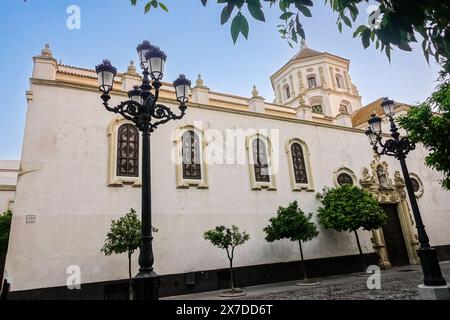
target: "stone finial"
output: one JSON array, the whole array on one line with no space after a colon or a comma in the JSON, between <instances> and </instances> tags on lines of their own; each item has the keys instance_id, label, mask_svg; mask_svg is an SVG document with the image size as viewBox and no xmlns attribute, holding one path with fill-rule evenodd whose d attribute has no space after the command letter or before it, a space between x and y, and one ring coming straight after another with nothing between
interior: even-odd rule
<instances>
[{"instance_id":1,"label":"stone finial","mask_svg":"<svg viewBox=\"0 0 450 320\"><path fill-rule=\"evenodd\" d=\"M42 57L49 58L53 58L52 54L52 50L51 52L50 47L48 43L46 43L44 48L42 49L41 53Z\"/></svg>"},{"instance_id":2,"label":"stone finial","mask_svg":"<svg viewBox=\"0 0 450 320\"><path fill-rule=\"evenodd\" d=\"M131 74L135 74L136 73L136 69L135 64L133 60L131 60L127 70L127 73Z\"/></svg>"},{"instance_id":3,"label":"stone finial","mask_svg":"<svg viewBox=\"0 0 450 320\"><path fill-rule=\"evenodd\" d=\"M202 78L201 74L198 74L198 77L196 81L196 86L199 87L204 87L204 80Z\"/></svg>"},{"instance_id":4,"label":"stone finial","mask_svg":"<svg viewBox=\"0 0 450 320\"><path fill-rule=\"evenodd\" d=\"M252 96L254 98L259 98L259 92L256 87L256 85L253 85Z\"/></svg>"},{"instance_id":5,"label":"stone finial","mask_svg":"<svg viewBox=\"0 0 450 320\"><path fill-rule=\"evenodd\" d=\"M304 49L308 48L308 46L305 39L302 39L301 42L301 48L299 49Z\"/></svg>"}]
</instances>

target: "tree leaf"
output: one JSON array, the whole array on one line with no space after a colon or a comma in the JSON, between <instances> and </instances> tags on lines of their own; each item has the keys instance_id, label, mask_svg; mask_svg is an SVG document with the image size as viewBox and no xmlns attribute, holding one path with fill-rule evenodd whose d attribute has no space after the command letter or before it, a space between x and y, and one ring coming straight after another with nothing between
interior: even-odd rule
<instances>
[{"instance_id":1,"label":"tree leaf","mask_svg":"<svg viewBox=\"0 0 450 320\"><path fill-rule=\"evenodd\" d=\"M281 20L285 20L289 19L293 14L294 16L294 13L290 12L287 12L283 13L280 17Z\"/></svg>"},{"instance_id":2,"label":"tree leaf","mask_svg":"<svg viewBox=\"0 0 450 320\"><path fill-rule=\"evenodd\" d=\"M238 13L234 18L231 25L231 32L232 38L234 43L236 43L238 37L241 29L240 20L239 16L242 14Z\"/></svg>"},{"instance_id":3,"label":"tree leaf","mask_svg":"<svg viewBox=\"0 0 450 320\"><path fill-rule=\"evenodd\" d=\"M351 20L346 16L342 16L342 19L347 26L351 28L352 26Z\"/></svg>"},{"instance_id":4,"label":"tree leaf","mask_svg":"<svg viewBox=\"0 0 450 320\"><path fill-rule=\"evenodd\" d=\"M166 5L160 2L158 2L159 5L161 9L167 12L168 14L169 12L169 11Z\"/></svg>"},{"instance_id":5,"label":"tree leaf","mask_svg":"<svg viewBox=\"0 0 450 320\"><path fill-rule=\"evenodd\" d=\"M243 15L242 14L240 18L241 22L241 32L246 39L248 39L249 31L249 25L247 20L245 16Z\"/></svg>"},{"instance_id":6,"label":"tree leaf","mask_svg":"<svg viewBox=\"0 0 450 320\"><path fill-rule=\"evenodd\" d=\"M234 9L234 5L232 4L228 4L230 5L225 6L222 11L221 16L221 24L224 25L229 19Z\"/></svg>"},{"instance_id":7,"label":"tree leaf","mask_svg":"<svg viewBox=\"0 0 450 320\"><path fill-rule=\"evenodd\" d=\"M367 49L370 45L370 33L372 32L368 28L364 30L361 37L362 41L362 42L364 49Z\"/></svg>"},{"instance_id":8,"label":"tree leaf","mask_svg":"<svg viewBox=\"0 0 450 320\"><path fill-rule=\"evenodd\" d=\"M265 17L260 4L252 2L248 2L247 5L249 11L253 18L260 21L265 22Z\"/></svg>"},{"instance_id":9,"label":"tree leaf","mask_svg":"<svg viewBox=\"0 0 450 320\"><path fill-rule=\"evenodd\" d=\"M149 2L145 5L144 12L145 14L149 12L152 7L152 4L153 3Z\"/></svg>"},{"instance_id":10,"label":"tree leaf","mask_svg":"<svg viewBox=\"0 0 450 320\"><path fill-rule=\"evenodd\" d=\"M304 6L299 6L297 7L300 12L302 12L303 15L307 17L312 17L311 11L310 11L308 7Z\"/></svg>"}]
</instances>

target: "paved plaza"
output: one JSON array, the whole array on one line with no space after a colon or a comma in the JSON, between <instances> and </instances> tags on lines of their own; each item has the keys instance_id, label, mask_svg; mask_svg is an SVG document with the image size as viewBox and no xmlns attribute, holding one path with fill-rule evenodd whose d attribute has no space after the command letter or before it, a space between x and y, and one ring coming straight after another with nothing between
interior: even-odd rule
<instances>
[{"instance_id":1,"label":"paved plaza","mask_svg":"<svg viewBox=\"0 0 450 320\"><path fill-rule=\"evenodd\" d=\"M335 276L317 279L321 284L313 287L297 286L295 281L244 288L247 295L243 297L233 298L237 300L241 299L248 300L356 300L360 299L367 300L415 300L419 299L417 285L423 282L423 277L420 265L395 268L390 270L381 270L381 278L380 276L381 289L368 289L367 282L371 274L352 274ZM168 300L220 300L231 299L219 297L221 291L210 292L164 298ZM450 282L450 260L440 264L445 279ZM377 282L371 282L373 285Z\"/></svg>"}]
</instances>

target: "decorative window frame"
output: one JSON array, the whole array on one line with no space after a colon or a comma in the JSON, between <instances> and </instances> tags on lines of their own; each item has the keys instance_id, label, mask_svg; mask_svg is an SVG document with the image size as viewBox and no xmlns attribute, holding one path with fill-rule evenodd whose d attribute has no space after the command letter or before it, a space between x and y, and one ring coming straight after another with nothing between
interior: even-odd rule
<instances>
[{"instance_id":1,"label":"decorative window frame","mask_svg":"<svg viewBox=\"0 0 450 320\"><path fill-rule=\"evenodd\" d=\"M314 192L314 183L310 161L310 154L309 149L306 143L302 140L298 138L292 138L286 142L285 146L285 150L287 155L289 168L289 172L291 184L292 191L300 191L304 190L310 192ZM308 181L308 183L297 183L295 177L291 147L293 143L298 143L302 147Z\"/></svg>"},{"instance_id":2,"label":"decorative window frame","mask_svg":"<svg viewBox=\"0 0 450 320\"><path fill-rule=\"evenodd\" d=\"M290 84L287 84L283 85L283 96L284 100L287 100L291 98L292 96L291 89L289 85Z\"/></svg>"},{"instance_id":3,"label":"decorative window frame","mask_svg":"<svg viewBox=\"0 0 450 320\"><path fill-rule=\"evenodd\" d=\"M349 175L352 178L353 182L353 186L358 186L358 180L354 172L350 169L346 167L340 167L340 168L334 171L333 174L333 180L334 184L336 187L340 187L341 186L338 181L338 176L343 173L345 173Z\"/></svg>"},{"instance_id":4,"label":"decorative window frame","mask_svg":"<svg viewBox=\"0 0 450 320\"><path fill-rule=\"evenodd\" d=\"M268 137L259 133L257 133L250 136L247 136L246 141L247 159L250 181L251 190L260 191L258 190L266 189L270 191L277 191L276 180L276 176L273 169L273 150L271 141ZM256 181L253 158L253 141L258 138L264 141L266 145L266 149L268 166L270 181L268 182L262 182Z\"/></svg>"},{"instance_id":5,"label":"decorative window frame","mask_svg":"<svg viewBox=\"0 0 450 320\"><path fill-rule=\"evenodd\" d=\"M315 89L319 87L320 87L318 82L318 78L316 74L308 74L306 77L306 83L308 87L309 90ZM308 81L312 78L314 78L315 86L310 86L310 81Z\"/></svg>"},{"instance_id":6,"label":"decorative window frame","mask_svg":"<svg viewBox=\"0 0 450 320\"><path fill-rule=\"evenodd\" d=\"M346 86L345 82L344 77L343 75L339 73L335 73L336 85L337 88L339 89L346 90Z\"/></svg>"},{"instance_id":7,"label":"decorative window frame","mask_svg":"<svg viewBox=\"0 0 450 320\"><path fill-rule=\"evenodd\" d=\"M419 189L416 193L415 191L414 193L416 197L416 198L420 198L423 194L424 192L424 188L423 183L419 176L418 175L414 173L410 173L410 177L415 179L418 183L419 185Z\"/></svg>"},{"instance_id":8,"label":"decorative window frame","mask_svg":"<svg viewBox=\"0 0 450 320\"><path fill-rule=\"evenodd\" d=\"M205 134L203 130L193 125L188 124L184 124L177 127L174 133L173 140L175 146L174 150L175 154L176 184L177 189L187 189L191 188L204 189L209 189L208 180L208 172L207 165L205 157L205 151L208 145ZM200 152L201 174L201 179L185 179L183 175L182 154L182 140L183 134L187 131L194 131L195 134L197 134L200 140Z\"/></svg>"},{"instance_id":9,"label":"decorative window frame","mask_svg":"<svg viewBox=\"0 0 450 320\"><path fill-rule=\"evenodd\" d=\"M109 148L108 153L108 163L107 186L110 187L122 187L126 184L130 184L134 187L142 187L142 170L141 165L139 165L139 173L138 177L133 177L121 176L117 175L117 151L118 145L117 141L118 137L118 130L121 125L132 122L120 116L118 116L112 120L108 126L107 132ZM142 137L139 133L139 164L143 163L142 162Z\"/></svg>"}]
</instances>

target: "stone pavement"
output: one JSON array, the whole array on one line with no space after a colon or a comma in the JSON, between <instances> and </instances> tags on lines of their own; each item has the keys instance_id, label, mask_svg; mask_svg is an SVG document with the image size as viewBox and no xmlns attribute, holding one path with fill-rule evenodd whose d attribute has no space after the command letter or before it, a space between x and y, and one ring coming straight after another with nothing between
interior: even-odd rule
<instances>
[{"instance_id":1,"label":"stone pavement","mask_svg":"<svg viewBox=\"0 0 450 320\"><path fill-rule=\"evenodd\" d=\"M368 278L372 274L353 274L341 275L315 279L320 282L320 286L308 287L304 287L297 286L295 281L264 285L244 288L247 295L243 297L233 298L236 300L242 299L247 300L356 300L360 299L367 300L419 300L417 286L423 282L422 271L420 265L395 268L388 270L381 270L381 289L368 290L367 283ZM217 295L223 291L210 292L170 297L162 300L231 300L228 298L222 298ZM440 263L443 275L449 285L450 283L450 261Z\"/></svg>"}]
</instances>

